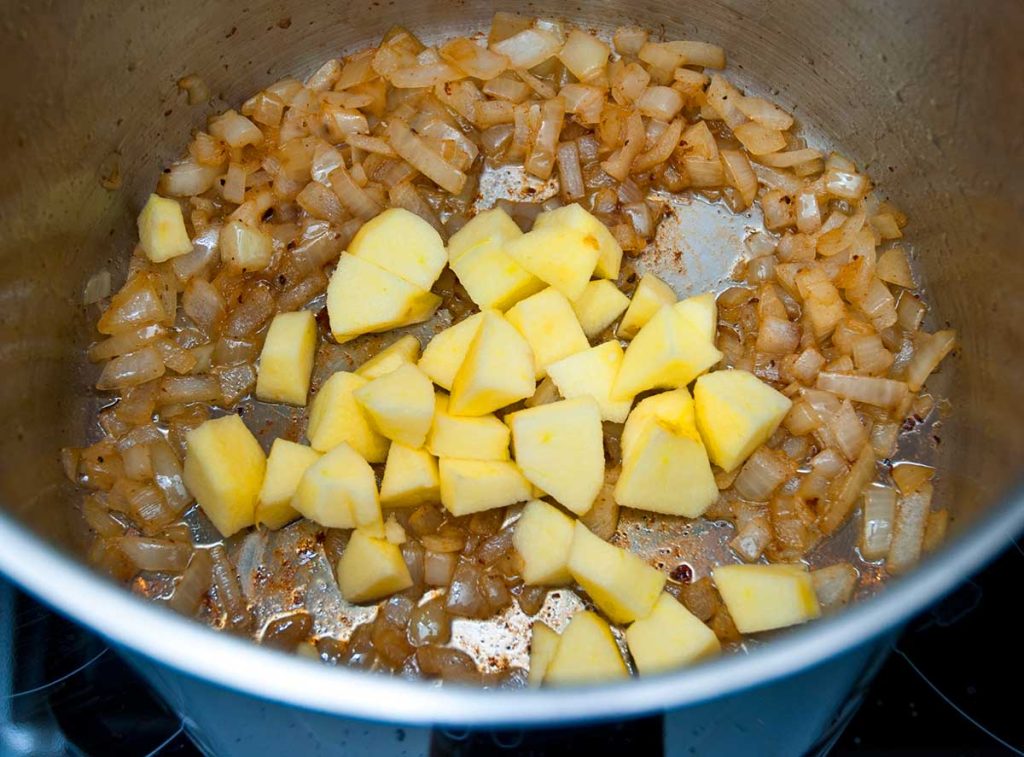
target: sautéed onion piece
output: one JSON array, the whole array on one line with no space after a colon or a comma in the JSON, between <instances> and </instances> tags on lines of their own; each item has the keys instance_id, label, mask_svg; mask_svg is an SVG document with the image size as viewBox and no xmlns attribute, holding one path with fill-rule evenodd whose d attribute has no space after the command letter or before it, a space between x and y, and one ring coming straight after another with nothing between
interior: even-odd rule
<instances>
[{"instance_id":1,"label":"saut\u00e9ed onion piece","mask_svg":"<svg viewBox=\"0 0 1024 757\"><path fill-rule=\"evenodd\" d=\"M466 652L450 647L453 619L491 619L513 606L535 616L549 595L546 587L526 586L512 538L520 506L456 518L434 503L389 514L413 586L387 600L346 642L314 636L311 616L291 611L259 629L231 543L193 543L189 524L201 523L183 479L184 435L215 414L240 411L256 384L257 358L274 314L307 308L323 313L323 296L334 263L364 222L390 207L406 208L431 224L446 240L473 216L482 168L512 165L558 189L546 203L499 201L526 231L540 211L576 201L605 223L628 256L641 255L655 236L668 196L701 196L739 212L758 205L766 230L750 236L733 285L719 295L717 339L724 366L749 370L794 400L782 427L737 470L714 477L722 495L705 517L730 521L736 530L729 544L739 561L801 562L828 535L847 527L857 530L860 556L901 574L942 539L948 511L932 508L932 468L896 464L890 486L881 471L898 452L900 431L909 416L919 421L935 404L921 389L957 341L953 331L922 331L927 308L913 276L904 215L873 192L870 179L846 158L807 146L787 109L736 88L725 73L725 50L700 41L660 41L643 29L622 26L607 40L557 21L497 13L487 39L456 38L428 48L409 30L393 28L378 47L326 62L304 82L285 78L210 121L162 175L156 191L179 203L194 250L165 263L151 263L139 245L131 255L126 282L116 291L106 270L89 279L82 300L98 307L97 338L87 354L97 366L96 388L109 401L98 418L102 438L87 448L62 451L64 471L83 491L81 514L94 539L89 556L120 581L158 573L174 583L166 603L186 615L333 663L495 687L523 685L522 669L486 674ZM673 571L668 590L728 643L741 639L711 580ZM613 492L620 455L617 434L606 434L607 476L595 507L582 519L601 539L615 536L620 514ZM846 562L816 567L813 583L824 608L842 605L855 594L859 571ZM434 286L453 322L477 310L449 270ZM336 566L349 532L321 528L320 551ZM254 270L231 264L243 244L259 244L264 264ZM524 404L534 407L560 398L550 378ZM190 76L178 83L196 100L209 98L202 81ZM631 293L636 277L628 260L619 284ZM321 354L337 349L321 335Z\"/></svg>"}]
</instances>

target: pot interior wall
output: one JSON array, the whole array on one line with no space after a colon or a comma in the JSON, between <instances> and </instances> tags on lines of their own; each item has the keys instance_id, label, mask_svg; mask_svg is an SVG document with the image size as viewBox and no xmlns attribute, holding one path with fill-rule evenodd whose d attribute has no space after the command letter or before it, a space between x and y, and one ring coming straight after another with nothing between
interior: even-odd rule
<instances>
[{"instance_id":1,"label":"pot interior wall","mask_svg":"<svg viewBox=\"0 0 1024 757\"><path fill-rule=\"evenodd\" d=\"M253 2L242 5L181 0L171 3L67 0L42 4L5 4L0 11L0 54L5 111L0 128L0 148L8 176L0 196L0 359L4 377L0 387L0 506L53 541L74 545L75 524L58 458L59 447L84 441L96 405L89 388L94 371L81 359L95 313L81 305L84 284L96 271L111 269L117 286L136 235L134 218L163 165L183 150L190 130L202 126L206 117L285 75L304 75L325 58L375 40L398 22L426 36L485 29L495 6L479 0L351 3ZM961 333L961 346L932 385L953 400L955 412L933 431L936 462L944 470L940 494L955 513L953 529L962 531L1015 484L1024 444L1024 404L1016 399L1024 337L1024 265L1016 239L1024 194L1019 168L1024 101L1018 94L1024 66L1018 35L1024 27L1024 5L893 0L868 4L787 0L767 4L754 0L616 3L598 0L571 3L503 3L500 8L535 15L559 15L602 29L632 22L663 32L666 38L700 38L725 46L735 79L790 108L824 144L834 144L870 171L881 190L913 219L907 234L932 307L931 326L951 324ZM191 72L200 75L217 97L208 105L189 107L176 79ZM121 186L106 190L100 178L117 170Z\"/></svg>"}]
</instances>

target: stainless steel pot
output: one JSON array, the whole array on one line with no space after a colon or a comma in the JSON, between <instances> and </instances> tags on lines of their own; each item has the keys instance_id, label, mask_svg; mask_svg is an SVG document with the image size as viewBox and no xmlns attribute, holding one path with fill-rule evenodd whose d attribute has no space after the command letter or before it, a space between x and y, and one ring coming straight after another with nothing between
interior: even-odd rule
<instances>
[{"instance_id":1,"label":"stainless steel pot","mask_svg":"<svg viewBox=\"0 0 1024 757\"><path fill-rule=\"evenodd\" d=\"M948 545L910 574L840 614L784 635L745 656L732 656L670 675L575 691L487 692L435 687L315 665L218 634L145 603L88 571L75 557L77 525L56 453L61 446L81 442L94 406L82 357L91 329L80 301L85 280L104 265L116 268L135 239L134 217L161 164L182 150L185 134L209 113L286 74L303 74L324 58L377 39L398 22L429 35L485 28L495 7L481 0L329 4L265 0L228 4L184 0L129 5L101 0L65 0L41 4L5 3L0 12L0 83L4 97L0 143L7 180L0 195L0 421L0 569L31 592L142 658L162 664L154 679L178 671L252 695L335 714L418 723L552 723L617 716L691 705L772 681L847 651L895 626L980 566L1024 526L1024 497L1020 488L1024 410L1017 391L1024 376L1024 259L1020 255L1019 226L1024 214L1022 167L1024 5L999 2L961 3L956 0L879 0L869 3L737 0L621 4L603 0L501 4L530 14L561 15L602 29L633 21L674 38L704 38L726 46L738 82L773 94L827 141L841 145L913 219L910 238L931 300L933 325L953 323L962 336L957 356L943 367L943 385L954 399L955 413L943 422L936 458L944 479L941 494L955 515ZM219 98L207 109L187 107L174 81L191 71L200 74ZM100 180L119 170L123 184L105 189Z\"/></svg>"}]
</instances>

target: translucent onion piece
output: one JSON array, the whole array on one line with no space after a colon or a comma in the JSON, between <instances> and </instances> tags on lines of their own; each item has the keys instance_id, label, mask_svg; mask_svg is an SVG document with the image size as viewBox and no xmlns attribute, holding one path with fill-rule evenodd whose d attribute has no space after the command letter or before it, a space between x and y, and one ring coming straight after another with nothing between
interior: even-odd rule
<instances>
[{"instance_id":1,"label":"translucent onion piece","mask_svg":"<svg viewBox=\"0 0 1024 757\"><path fill-rule=\"evenodd\" d=\"M387 130L388 139L399 156L444 189L458 195L466 181L466 175L446 161L441 156L429 149L422 139L415 134L407 123L399 119L394 119L389 122Z\"/></svg>"},{"instance_id":2,"label":"translucent onion piece","mask_svg":"<svg viewBox=\"0 0 1024 757\"><path fill-rule=\"evenodd\" d=\"M212 119L209 124L209 131L211 135L223 140L233 148L239 148L249 145L258 145L263 143L263 135L259 128L249 119L233 110L229 110L222 114Z\"/></svg>"},{"instance_id":3,"label":"translucent onion piece","mask_svg":"<svg viewBox=\"0 0 1024 757\"><path fill-rule=\"evenodd\" d=\"M862 557L870 561L880 560L887 556L891 545L893 523L895 515L897 496L895 490L890 487L870 486L863 492L863 509L862 526L859 547Z\"/></svg>"},{"instance_id":4,"label":"translucent onion piece","mask_svg":"<svg viewBox=\"0 0 1024 757\"><path fill-rule=\"evenodd\" d=\"M441 57L459 69L466 75L485 81L496 78L509 67L510 62L507 57L479 45L467 38L455 38L442 45L438 51Z\"/></svg>"},{"instance_id":5,"label":"translucent onion piece","mask_svg":"<svg viewBox=\"0 0 1024 757\"><path fill-rule=\"evenodd\" d=\"M679 112L684 104L682 95L672 87L658 86L649 86L636 101L636 106L642 115L665 122L671 121Z\"/></svg>"},{"instance_id":6,"label":"translucent onion piece","mask_svg":"<svg viewBox=\"0 0 1024 757\"><path fill-rule=\"evenodd\" d=\"M510 66L517 69L530 69L543 63L556 54L561 46L561 42L555 34L542 29L530 28L522 31L506 39L490 44L491 50L507 58Z\"/></svg>"},{"instance_id":7,"label":"translucent onion piece","mask_svg":"<svg viewBox=\"0 0 1024 757\"><path fill-rule=\"evenodd\" d=\"M212 561L211 570L212 584L217 594L217 599L221 609L225 614L225 621L228 627L242 630L247 628L251 623L251 614L240 587L237 575L223 545L218 544L211 547L208 551Z\"/></svg>"},{"instance_id":8,"label":"translucent onion piece","mask_svg":"<svg viewBox=\"0 0 1024 757\"><path fill-rule=\"evenodd\" d=\"M811 576L818 602L822 609L829 610L846 604L852 598L859 576L858 572L851 563L842 562L812 571Z\"/></svg>"},{"instance_id":9,"label":"translucent onion piece","mask_svg":"<svg viewBox=\"0 0 1024 757\"><path fill-rule=\"evenodd\" d=\"M924 538L933 491L931 483L926 483L916 492L900 499L896 509L891 544L886 563L886 571L895 575L905 573L919 561L923 546Z\"/></svg>"},{"instance_id":10,"label":"translucent onion piece","mask_svg":"<svg viewBox=\"0 0 1024 757\"><path fill-rule=\"evenodd\" d=\"M626 26L617 28L613 36L613 44L617 52L621 55L637 55L642 47L647 42L648 36L647 30L639 27Z\"/></svg>"},{"instance_id":11,"label":"translucent onion piece","mask_svg":"<svg viewBox=\"0 0 1024 757\"><path fill-rule=\"evenodd\" d=\"M932 334L922 333L915 339L914 354L905 369L906 381L911 390L916 392L922 387L927 379L938 366L942 360L955 346L956 336L953 330L945 330Z\"/></svg>"},{"instance_id":12,"label":"translucent onion piece","mask_svg":"<svg viewBox=\"0 0 1024 757\"><path fill-rule=\"evenodd\" d=\"M767 502L778 487L793 474L791 462L785 456L765 447L761 447L753 453L743 466L733 485L737 494L747 500L757 502Z\"/></svg>"},{"instance_id":13,"label":"translucent onion piece","mask_svg":"<svg viewBox=\"0 0 1024 757\"><path fill-rule=\"evenodd\" d=\"M578 147L575 141L559 143L557 150L557 163L559 175L559 185L563 199L567 202L574 202L586 196L586 189L582 172Z\"/></svg>"},{"instance_id":14,"label":"translucent onion piece","mask_svg":"<svg viewBox=\"0 0 1024 757\"><path fill-rule=\"evenodd\" d=\"M527 172L542 179L549 178L554 167L555 156L562 127L565 110L565 103L562 98L557 97L544 102L541 108L541 121L533 143L524 162L524 166Z\"/></svg>"},{"instance_id":15,"label":"translucent onion piece","mask_svg":"<svg viewBox=\"0 0 1024 757\"><path fill-rule=\"evenodd\" d=\"M365 221L374 217L380 213L383 207L362 187L356 183L344 165L340 165L329 173L330 184L342 205L355 216Z\"/></svg>"},{"instance_id":16,"label":"translucent onion piece","mask_svg":"<svg viewBox=\"0 0 1024 757\"><path fill-rule=\"evenodd\" d=\"M150 346L134 352L114 358L107 363L96 382L96 389L104 391L124 389L142 384L160 377L164 374L165 368L161 355L154 347Z\"/></svg>"},{"instance_id":17,"label":"translucent onion piece","mask_svg":"<svg viewBox=\"0 0 1024 757\"><path fill-rule=\"evenodd\" d=\"M875 476L875 459L873 451L870 446L866 445L862 449L860 455L845 476L835 480L827 493L824 511L819 514L818 523L824 534L831 534L841 526L850 513L857 499Z\"/></svg>"},{"instance_id":18,"label":"translucent onion piece","mask_svg":"<svg viewBox=\"0 0 1024 757\"><path fill-rule=\"evenodd\" d=\"M158 190L160 194L172 197L185 197L202 194L211 188L220 174L218 166L203 165L190 159L173 164L162 174L158 183Z\"/></svg>"},{"instance_id":19,"label":"translucent onion piece","mask_svg":"<svg viewBox=\"0 0 1024 757\"><path fill-rule=\"evenodd\" d=\"M192 551L190 546L157 539L133 536L125 536L118 539L118 546L121 551L132 563L139 570L177 573L183 571L187 565Z\"/></svg>"},{"instance_id":20,"label":"translucent onion piece","mask_svg":"<svg viewBox=\"0 0 1024 757\"><path fill-rule=\"evenodd\" d=\"M424 555L424 581L429 586L448 586L451 582L455 569L457 557L454 553L446 553L434 552L427 550Z\"/></svg>"}]
</instances>

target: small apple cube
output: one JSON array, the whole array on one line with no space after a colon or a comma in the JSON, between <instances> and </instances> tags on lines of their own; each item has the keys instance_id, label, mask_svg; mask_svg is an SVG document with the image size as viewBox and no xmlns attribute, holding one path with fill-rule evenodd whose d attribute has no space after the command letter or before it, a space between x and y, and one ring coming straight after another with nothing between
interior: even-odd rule
<instances>
[{"instance_id":1,"label":"small apple cube","mask_svg":"<svg viewBox=\"0 0 1024 757\"><path fill-rule=\"evenodd\" d=\"M647 428L656 423L660 423L674 433L693 438L700 439L696 424L693 400L688 390L684 387L678 389L649 396L638 403L629 414L622 431L620 439L620 446L623 458L629 455L635 442Z\"/></svg>"},{"instance_id":2,"label":"small apple cube","mask_svg":"<svg viewBox=\"0 0 1024 757\"><path fill-rule=\"evenodd\" d=\"M567 584L572 580L568 570L568 561L573 539L574 521L555 507L541 500L531 500L525 507L515 526L513 543L523 561L522 578L527 585L547 585L558 586Z\"/></svg>"},{"instance_id":3,"label":"small apple cube","mask_svg":"<svg viewBox=\"0 0 1024 757\"><path fill-rule=\"evenodd\" d=\"M593 398L599 406L603 420L618 423L625 422L633 400L611 400L610 395L623 359L623 351L618 341L612 340L575 354L548 365L548 373L563 397L567 399L586 396Z\"/></svg>"},{"instance_id":4,"label":"small apple cube","mask_svg":"<svg viewBox=\"0 0 1024 757\"><path fill-rule=\"evenodd\" d=\"M622 249L615 237L603 223L577 203L574 203L542 213L535 220L533 229L555 228L570 229L582 235L587 244L592 244L591 240L595 240L598 248L598 258L593 274L600 278L615 280L619 276L622 254Z\"/></svg>"},{"instance_id":5,"label":"small apple cube","mask_svg":"<svg viewBox=\"0 0 1024 757\"><path fill-rule=\"evenodd\" d=\"M507 242L522 236L523 232L512 218L501 208L493 208L477 214L450 237L448 244L448 252L450 263L454 264L471 252L480 249L501 249Z\"/></svg>"},{"instance_id":6,"label":"small apple cube","mask_svg":"<svg viewBox=\"0 0 1024 757\"><path fill-rule=\"evenodd\" d=\"M507 243L505 247L506 254L527 271L561 292L571 301L581 296L594 271L599 255L599 243L594 236L581 234L575 230L556 225L543 228L537 228Z\"/></svg>"},{"instance_id":7,"label":"small apple cube","mask_svg":"<svg viewBox=\"0 0 1024 757\"><path fill-rule=\"evenodd\" d=\"M185 485L213 524L223 536L227 537L254 523L256 506L266 466L266 457L259 443L238 415L232 414L206 421L186 435L186 452L183 475Z\"/></svg>"},{"instance_id":8,"label":"small apple cube","mask_svg":"<svg viewBox=\"0 0 1024 757\"><path fill-rule=\"evenodd\" d=\"M320 453L313 449L278 437L274 440L267 460L264 480L258 498L255 514L255 523L265 525L271 529L278 529L301 516L291 505L291 500L305 471L320 458Z\"/></svg>"},{"instance_id":9,"label":"small apple cube","mask_svg":"<svg viewBox=\"0 0 1024 757\"><path fill-rule=\"evenodd\" d=\"M427 441L427 448L431 454L440 457L482 460L510 460L509 445L511 433L507 425L492 414L477 417L461 416L453 416L448 413L448 398L439 394L436 399L434 420Z\"/></svg>"},{"instance_id":10,"label":"small apple cube","mask_svg":"<svg viewBox=\"0 0 1024 757\"><path fill-rule=\"evenodd\" d=\"M382 507L409 507L439 502L439 480L437 460L425 449L415 449L396 442L390 447L380 489L380 499Z\"/></svg>"},{"instance_id":11,"label":"small apple cube","mask_svg":"<svg viewBox=\"0 0 1024 757\"><path fill-rule=\"evenodd\" d=\"M788 398L750 373L742 370L723 370L701 376L694 388L695 411L697 426L712 461L725 471L732 471L772 435L788 412L792 403Z\"/></svg>"},{"instance_id":12,"label":"small apple cube","mask_svg":"<svg viewBox=\"0 0 1024 757\"><path fill-rule=\"evenodd\" d=\"M327 293L327 308L332 332L338 344L347 342L362 334L386 331L395 328L428 320L442 300L427 289L418 287L362 258L343 252L330 280Z\"/></svg>"},{"instance_id":13,"label":"small apple cube","mask_svg":"<svg viewBox=\"0 0 1024 757\"><path fill-rule=\"evenodd\" d=\"M292 506L305 517L328 528L363 528L383 534L383 524L374 472L367 462L348 444L342 443L323 456L306 470L300 481L292 500Z\"/></svg>"},{"instance_id":14,"label":"small apple cube","mask_svg":"<svg viewBox=\"0 0 1024 757\"><path fill-rule=\"evenodd\" d=\"M519 302L505 313L506 319L522 334L532 349L536 366L536 379L544 378L547 366L565 357L587 349L589 344L569 301L557 290L550 287Z\"/></svg>"},{"instance_id":15,"label":"small apple cube","mask_svg":"<svg viewBox=\"0 0 1024 757\"><path fill-rule=\"evenodd\" d=\"M441 236L428 222L406 209L395 207L386 210L361 226L348 247L348 253L372 263L423 290L430 290L449 260Z\"/></svg>"},{"instance_id":16,"label":"small apple cube","mask_svg":"<svg viewBox=\"0 0 1024 757\"><path fill-rule=\"evenodd\" d=\"M612 394L612 399L627 399L649 389L683 387L721 360L722 354L694 325L680 317L672 307L666 306L657 312L640 331L627 348Z\"/></svg>"},{"instance_id":17,"label":"small apple cube","mask_svg":"<svg viewBox=\"0 0 1024 757\"><path fill-rule=\"evenodd\" d=\"M455 377L465 358L483 320L483 312L473 315L437 333L428 343L417 365L435 384L450 392Z\"/></svg>"},{"instance_id":18,"label":"small apple cube","mask_svg":"<svg viewBox=\"0 0 1024 757\"><path fill-rule=\"evenodd\" d=\"M636 621L627 628L625 637L639 675L650 675L674 669L716 654L720 651L721 645L715 633L668 593L662 593L649 616Z\"/></svg>"},{"instance_id":19,"label":"small apple cube","mask_svg":"<svg viewBox=\"0 0 1024 757\"><path fill-rule=\"evenodd\" d=\"M604 481L603 433L599 407L591 397L581 397L538 406L513 413L505 418L511 429L516 462L527 479L574 513L581 515L589 511Z\"/></svg>"},{"instance_id":20,"label":"small apple cube","mask_svg":"<svg viewBox=\"0 0 1024 757\"><path fill-rule=\"evenodd\" d=\"M410 447L419 448L424 444L433 420L435 402L433 383L416 365L407 364L354 390L353 395L362 407L372 427L385 437Z\"/></svg>"},{"instance_id":21,"label":"small apple cube","mask_svg":"<svg viewBox=\"0 0 1024 757\"><path fill-rule=\"evenodd\" d=\"M416 364L420 356L420 344L418 339L411 335L404 335L357 368L355 373L369 380L381 377L407 363Z\"/></svg>"},{"instance_id":22,"label":"small apple cube","mask_svg":"<svg viewBox=\"0 0 1024 757\"><path fill-rule=\"evenodd\" d=\"M343 597L349 603L363 603L373 601L409 588L413 582L399 547L384 539L358 529L353 532L337 565L338 586Z\"/></svg>"},{"instance_id":23,"label":"small apple cube","mask_svg":"<svg viewBox=\"0 0 1024 757\"><path fill-rule=\"evenodd\" d=\"M489 461L441 458L439 462L440 495L443 506L456 517L527 501L532 495L530 484L514 463L507 461Z\"/></svg>"},{"instance_id":24,"label":"small apple cube","mask_svg":"<svg viewBox=\"0 0 1024 757\"><path fill-rule=\"evenodd\" d=\"M614 496L619 505L658 513L695 518L704 513L720 496L706 451L699 438L677 434L655 421L633 443L629 455L623 457L622 469L615 486Z\"/></svg>"},{"instance_id":25,"label":"small apple cube","mask_svg":"<svg viewBox=\"0 0 1024 757\"><path fill-rule=\"evenodd\" d=\"M820 616L820 610L811 575L804 565L776 564L769 565L751 564L719 566L713 570L713 580L738 630L742 633L754 633L798 624Z\"/></svg>"},{"instance_id":26,"label":"small apple cube","mask_svg":"<svg viewBox=\"0 0 1024 757\"><path fill-rule=\"evenodd\" d=\"M669 285L652 273L647 272L643 275L638 283L628 308L615 334L622 339L632 339L640 330L662 307L676 303L677 299L675 293Z\"/></svg>"},{"instance_id":27,"label":"small apple cube","mask_svg":"<svg viewBox=\"0 0 1024 757\"><path fill-rule=\"evenodd\" d=\"M317 331L314 314L309 311L301 310L276 314L269 327L259 361L256 394L258 399L268 402L278 402L301 406L306 406L317 340Z\"/></svg>"},{"instance_id":28,"label":"small apple cube","mask_svg":"<svg viewBox=\"0 0 1024 757\"><path fill-rule=\"evenodd\" d=\"M614 623L628 623L649 615L662 591L666 580L665 575L645 562L635 554L615 546L601 539L588 530L582 523L576 522L574 529L573 541L569 561L569 570L574 579L581 585L595 603Z\"/></svg>"},{"instance_id":29,"label":"small apple cube","mask_svg":"<svg viewBox=\"0 0 1024 757\"><path fill-rule=\"evenodd\" d=\"M674 305L676 312L691 324L713 344L717 336L717 304L713 293L709 292L691 297L681 301Z\"/></svg>"},{"instance_id":30,"label":"small apple cube","mask_svg":"<svg viewBox=\"0 0 1024 757\"><path fill-rule=\"evenodd\" d=\"M193 245L188 235L179 201L151 194L139 215L137 223L141 247L149 260L156 264L193 251Z\"/></svg>"},{"instance_id":31,"label":"small apple cube","mask_svg":"<svg viewBox=\"0 0 1024 757\"><path fill-rule=\"evenodd\" d=\"M349 444L370 463L385 462L389 441L372 428L361 407L354 397L354 392L369 382L364 377L348 372L336 372L323 384L312 400L308 417L307 436L312 447L321 452L326 452L344 442Z\"/></svg>"},{"instance_id":32,"label":"small apple cube","mask_svg":"<svg viewBox=\"0 0 1024 757\"><path fill-rule=\"evenodd\" d=\"M630 300L611 280L599 279L588 283L581 296L571 304L584 332L588 339L593 339L606 330L629 306Z\"/></svg>"},{"instance_id":33,"label":"small apple cube","mask_svg":"<svg viewBox=\"0 0 1024 757\"><path fill-rule=\"evenodd\" d=\"M528 684L532 687L540 687L548 667L556 652L560 638L557 632L541 621L537 621L532 624L530 647L530 656L528 678Z\"/></svg>"},{"instance_id":34,"label":"small apple cube","mask_svg":"<svg viewBox=\"0 0 1024 757\"><path fill-rule=\"evenodd\" d=\"M534 358L528 343L510 323L497 311L484 311L479 329L453 382L449 402L449 412L454 415L478 416L487 414L533 395L536 388Z\"/></svg>"},{"instance_id":35,"label":"small apple cube","mask_svg":"<svg viewBox=\"0 0 1024 757\"><path fill-rule=\"evenodd\" d=\"M615 638L608 624L595 613L588 611L580 611L575 614L561 635L553 657L547 667L543 680L545 684L566 685L601 682L630 677Z\"/></svg>"}]
</instances>

